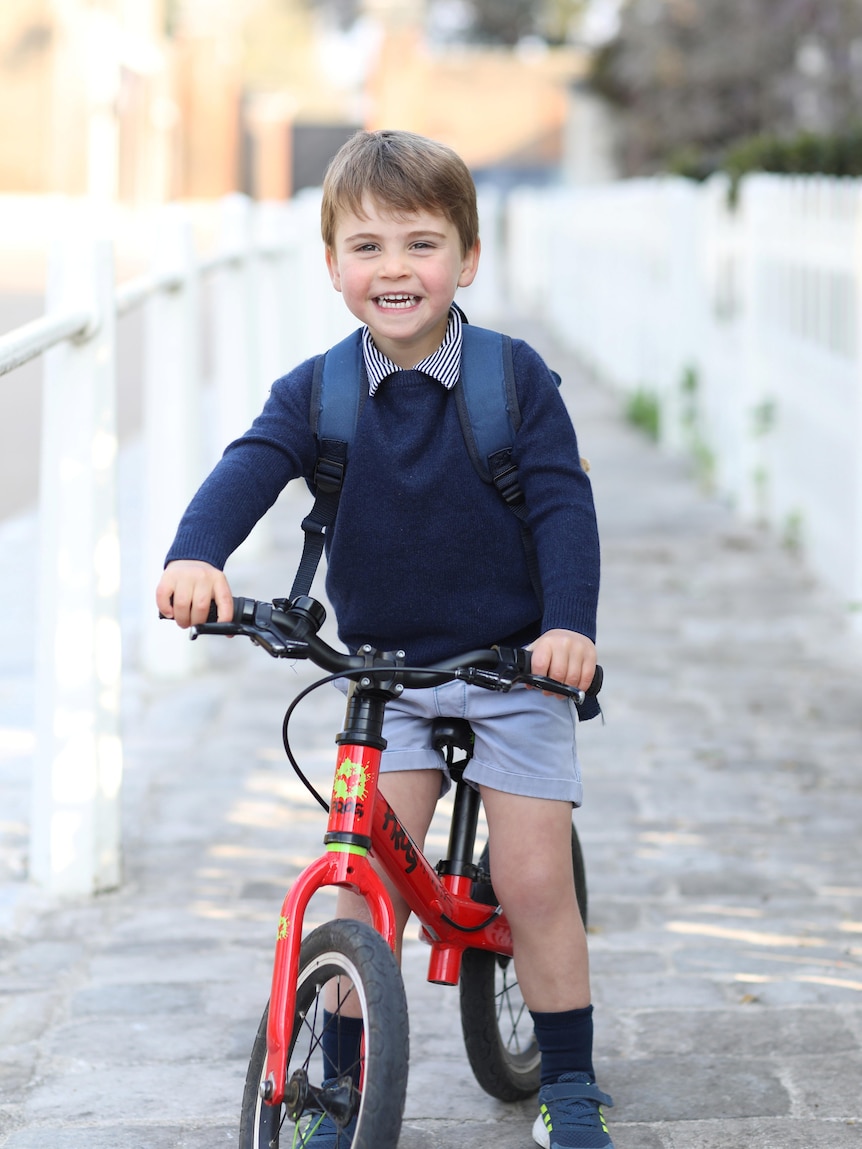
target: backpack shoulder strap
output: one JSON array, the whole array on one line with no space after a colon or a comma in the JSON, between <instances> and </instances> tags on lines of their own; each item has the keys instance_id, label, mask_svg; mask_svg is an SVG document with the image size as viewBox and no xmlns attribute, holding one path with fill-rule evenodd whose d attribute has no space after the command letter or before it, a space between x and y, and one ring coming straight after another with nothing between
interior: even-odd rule
<instances>
[{"instance_id":1,"label":"backpack shoulder strap","mask_svg":"<svg viewBox=\"0 0 862 1149\"><path fill-rule=\"evenodd\" d=\"M462 329L462 372L455 394L464 439L474 467L485 482L492 483L518 519L531 582L540 604L542 595L537 555L527 520L527 508L512 450L521 419L515 384L511 338L496 332L465 324Z\"/></svg>"},{"instance_id":2,"label":"backpack shoulder strap","mask_svg":"<svg viewBox=\"0 0 862 1149\"><path fill-rule=\"evenodd\" d=\"M360 328L325 352L316 362L312 386L310 412L311 428L320 443L331 441L348 443L352 441L361 406L362 392L361 383L365 376L361 334Z\"/></svg>"},{"instance_id":3,"label":"backpack shoulder strap","mask_svg":"<svg viewBox=\"0 0 862 1149\"><path fill-rule=\"evenodd\" d=\"M327 535L335 522L349 452L362 403L365 376L360 329L332 348L316 362L313 375L309 416L310 424L318 445L318 455L313 480L315 500L312 509L301 523L304 534L303 551L289 598L308 594L323 552Z\"/></svg>"},{"instance_id":4,"label":"backpack shoulder strap","mask_svg":"<svg viewBox=\"0 0 862 1149\"><path fill-rule=\"evenodd\" d=\"M483 481L494 482L493 468L489 460L503 450L510 451L521 420L514 379L511 339L506 335L464 323L462 330L462 365L461 378L455 394L463 435L473 464Z\"/></svg>"}]
</instances>

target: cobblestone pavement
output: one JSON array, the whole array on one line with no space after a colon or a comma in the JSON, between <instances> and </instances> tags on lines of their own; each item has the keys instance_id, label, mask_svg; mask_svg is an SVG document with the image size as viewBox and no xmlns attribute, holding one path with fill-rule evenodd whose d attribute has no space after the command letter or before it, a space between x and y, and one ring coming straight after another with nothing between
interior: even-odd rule
<instances>
[{"instance_id":1,"label":"cobblestone pavement","mask_svg":"<svg viewBox=\"0 0 862 1149\"><path fill-rule=\"evenodd\" d=\"M566 377L565 389L592 472L605 550L600 634L606 724L588 723L580 731L587 798L576 819L588 866L597 1059L601 1085L617 1099L609 1120L617 1149L847 1149L862 1143L862 639L840 607L795 558L698 488L685 463L667 458L621 421L619 399L588 381L541 333L529 335ZM239 1104L250 1045L267 994L274 927L285 885L319 849L322 815L283 761L279 736L283 703L313 676L238 643L198 642L199 673L177 685L142 681L133 666L139 618L127 607L125 881L121 890L90 901L56 904L25 884L28 718L32 706L26 611L11 620L0 660L0 1055L0 1145L7 1149L205 1149L236 1144ZM411 1077L400 1149L527 1149L534 1105L501 1105L478 1091L462 1050L456 991L425 982L426 951L411 928L403 965L411 1013ZM264 560L234 564L234 591L264 597L285 592L294 571L303 496L286 495L275 512L274 551ZM293 737L307 772L325 788L343 703L326 688L299 712ZM8 595L27 594L33 527L24 519L1 529L0 584ZM126 596L137 602L134 550L135 456L129 450L124 467ZM332 899L325 893L312 905L311 923L330 917ZM444 843L442 812L431 843Z\"/></svg>"}]
</instances>

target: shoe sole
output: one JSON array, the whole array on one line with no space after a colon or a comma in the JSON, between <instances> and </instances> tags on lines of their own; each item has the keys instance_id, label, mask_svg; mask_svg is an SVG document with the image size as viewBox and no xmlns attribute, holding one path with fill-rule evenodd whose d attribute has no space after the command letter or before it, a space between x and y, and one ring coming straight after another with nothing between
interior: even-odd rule
<instances>
[{"instance_id":1,"label":"shoe sole","mask_svg":"<svg viewBox=\"0 0 862 1149\"><path fill-rule=\"evenodd\" d=\"M537 1116L532 1127L532 1136L535 1143L543 1149L550 1149L550 1137L548 1131L543 1122L541 1116Z\"/></svg>"}]
</instances>

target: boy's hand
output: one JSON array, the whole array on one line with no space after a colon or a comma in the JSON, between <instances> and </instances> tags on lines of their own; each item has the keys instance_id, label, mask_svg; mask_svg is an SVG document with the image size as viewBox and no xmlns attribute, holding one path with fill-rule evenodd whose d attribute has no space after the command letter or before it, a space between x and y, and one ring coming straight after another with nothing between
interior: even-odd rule
<instances>
[{"instance_id":1,"label":"boy's hand","mask_svg":"<svg viewBox=\"0 0 862 1149\"><path fill-rule=\"evenodd\" d=\"M544 633L528 648L531 652L531 668L533 673L554 679L577 689L586 690L592 683L597 663L597 653L594 643L583 634L563 629L553 629Z\"/></svg>"},{"instance_id":2,"label":"boy's hand","mask_svg":"<svg viewBox=\"0 0 862 1149\"><path fill-rule=\"evenodd\" d=\"M178 560L168 564L157 587L156 600L159 611L165 618L173 618L181 628L204 623L207 619L212 601L217 603L219 623L231 621L233 617L233 595L224 573L206 562L194 560Z\"/></svg>"}]
</instances>

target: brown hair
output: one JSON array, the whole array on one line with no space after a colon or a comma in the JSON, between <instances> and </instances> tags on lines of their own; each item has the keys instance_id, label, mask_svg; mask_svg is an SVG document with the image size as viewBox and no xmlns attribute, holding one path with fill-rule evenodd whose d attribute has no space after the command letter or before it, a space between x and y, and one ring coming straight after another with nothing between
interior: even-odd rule
<instances>
[{"instance_id":1,"label":"brown hair","mask_svg":"<svg viewBox=\"0 0 862 1149\"><path fill-rule=\"evenodd\" d=\"M333 248L339 215L347 210L363 216L363 198L368 196L390 211L407 214L428 211L443 215L458 231L464 254L478 241L478 218L475 186L467 165L451 148L406 130L359 131L341 147L330 163L324 179L320 229L327 248Z\"/></svg>"}]
</instances>

